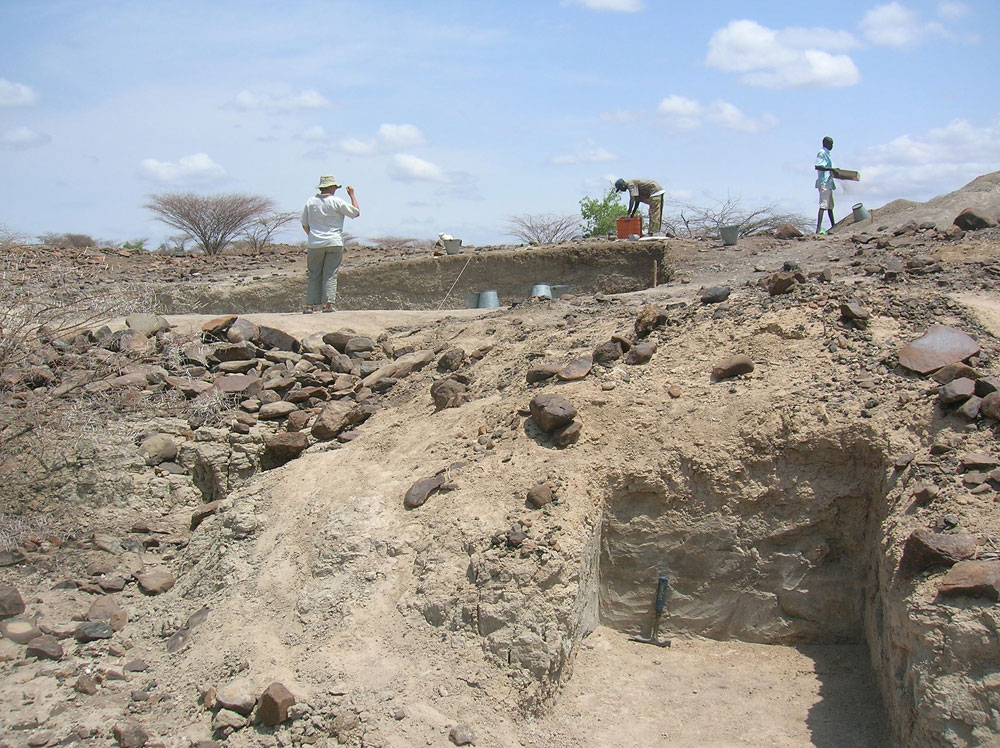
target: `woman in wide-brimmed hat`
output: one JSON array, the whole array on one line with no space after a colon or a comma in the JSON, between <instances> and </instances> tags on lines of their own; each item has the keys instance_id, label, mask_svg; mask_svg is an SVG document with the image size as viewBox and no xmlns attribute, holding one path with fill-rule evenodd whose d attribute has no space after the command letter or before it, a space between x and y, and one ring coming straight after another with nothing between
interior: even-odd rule
<instances>
[{"instance_id":1,"label":"woman in wide-brimmed hat","mask_svg":"<svg viewBox=\"0 0 1000 748\"><path fill-rule=\"evenodd\" d=\"M333 311L337 290L337 275L343 256L343 226L345 217L357 218L361 213L352 185L345 187L352 204L334 196L335 191L342 185L331 175L323 175L317 187L320 193L308 199L302 213L301 224L308 237L306 311L310 312L321 306L324 311Z\"/></svg>"}]
</instances>

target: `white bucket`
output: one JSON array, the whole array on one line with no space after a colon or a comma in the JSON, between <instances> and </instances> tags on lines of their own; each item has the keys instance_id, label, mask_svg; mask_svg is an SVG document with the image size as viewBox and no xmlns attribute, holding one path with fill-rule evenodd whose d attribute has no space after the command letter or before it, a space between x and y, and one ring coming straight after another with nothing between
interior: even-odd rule
<instances>
[{"instance_id":1,"label":"white bucket","mask_svg":"<svg viewBox=\"0 0 1000 748\"><path fill-rule=\"evenodd\" d=\"M535 284L532 289L531 296L533 298L539 298L552 299L552 290L549 284Z\"/></svg>"},{"instance_id":2,"label":"white bucket","mask_svg":"<svg viewBox=\"0 0 1000 748\"><path fill-rule=\"evenodd\" d=\"M724 246L736 246L738 239L739 226L732 225L730 226L724 226L720 228L720 235L723 242Z\"/></svg>"},{"instance_id":3,"label":"white bucket","mask_svg":"<svg viewBox=\"0 0 1000 748\"><path fill-rule=\"evenodd\" d=\"M498 308L500 305L497 290L487 290L479 293L478 308Z\"/></svg>"},{"instance_id":4,"label":"white bucket","mask_svg":"<svg viewBox=\"0 0 1000 748\"><path fill-rule=\"evenodd\" d=\"M446 254L451 255L459 254L461 251L462 239L442 239L445 248Z\"/></svg>"}]
</instances>

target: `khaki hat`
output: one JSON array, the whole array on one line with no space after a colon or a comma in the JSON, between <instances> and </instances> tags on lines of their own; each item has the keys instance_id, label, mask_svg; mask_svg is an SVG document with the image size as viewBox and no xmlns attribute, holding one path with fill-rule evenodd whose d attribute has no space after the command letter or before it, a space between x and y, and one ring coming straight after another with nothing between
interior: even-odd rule
<instances>
[{"instance_id":1,"label":"khaki hat","mask_svg":"<svg viewBox=\"0 0 1000 748\"><path fill-rule=\"evenodd\" d=\"M317 188L320 189L331 187L339 187L342 185L331 175L324 175L320 177L320 179Z\"/></svg>"}]
</instances>

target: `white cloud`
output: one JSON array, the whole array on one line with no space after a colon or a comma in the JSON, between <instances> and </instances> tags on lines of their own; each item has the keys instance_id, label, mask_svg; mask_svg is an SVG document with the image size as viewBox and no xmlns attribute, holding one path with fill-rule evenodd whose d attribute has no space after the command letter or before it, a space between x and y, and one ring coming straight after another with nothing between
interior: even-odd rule
<instances>
[{"instance_id":1,"label":"white cloud","mask_svg":"<svg viewBox=\"0 0 1000 748\"><path fill-rule=\"evenodd\" d=\"M965 3L954 0L945 0L938 4L938 14L943 18L950 21L958 20L966 17L971 13L970 9Z\"/></svg>"},{"instance_id":2,"label":"white cloud","mask_svg":"<svg viewBox=\"0 0 1000 748\"><path fill-rule=\"evenodd\" d=\"M276 113L325 108L331 106L331 102L316 90L306 89L296 93L272 93L268 92L258 93L243 91L238 94L231 103L232 107L242 111L260 111Z\"/></svg>"},{"instance_id":3,"label":"white cloud","mask_svg":"<svg viewBox=\"0 0 1000 748\"><path fill-rule=\"evenodd\" d=\"M439 167L433 163L409 154L398 154L393 157L388 170L389 175L392 179L405 182L420 181L447 183L449 179Z\"/></svg>"},{"instance_id":4,"label":"white cloud","mask_svg":"<svg viewBox=\"0 0 1000 748\"><path fill-rule=\"evenodd\" d=\"M656 111L665 117L669 124L678 130L689 130L696 129L701 126L701 119L703 112L703 108L700 102L677 95L672 95L660 101Z\"/></svg>"},{"instance_id":5,"label":"white cloud","mask_svg":"<svg viewBox=\"0 0 1000 748\"><path fill-rule=\"evenodd\" d=\"M894 48L900 48L917 45L929 37L951 38L950 33L938 22L923 22L918 13L896 1L884 5L877 6L867 12L859 24L866 39L874 44ZM957 11L957 7L951 7L951 12Z\"/></svg>"},{"instance_id":6,"label":"white cloud","mask_svg":"<svg viewBox=\"0 0 1000 748\"><path fill-rule=\"evenodd\" d=\"M605 112L600 115L601 119L605 121L622 124L626 123L635 122L641 118L640 113L633 110L619 109L612 112Z\"/></svg>"},{"instance_id":7,"label":"white cloud","mask_svg":"<svg viewBox=\"0 0 1000 748\"><path fill-rule=\"evenodd\" d=\"M326 140L327 134L324 128L318 124L305 129L299 136L300 139L312 142L317 142Z\"/></svg>"},{"instance_id":8,"label":"white cloud","mask_svg":"<svg viewBox=\"0 0 1000 748\"><path fill-rule=\"evenodd\" d=\"M860 81L860 73L850 56L843 54L834 54L827 50L840 52L857 44L852 36L843 32L814 29L792 28L777 32L750 20L738 20L715 32L710 39L706 64L722 71L740 73L742 81L750 85L771 88L828 88L854 85Z\"/></svg>"},{"instance_id":9,"label":"white cloud","mask_svg":"<svg viewBox=\"0 0 1000 748\"><path fill-rule=\"evenodd\" d=\"M419 129L411 124L382 124L373 138L364 140L355 138L342 139L338 145L344 152L356 155L372 155L397 151L426 144L426 139Z\"/></svg>"},{"instance_id":10,"label":"white cloud","mask_svg":"<svg viewBox=\"0 0 1000 748\"><path fill-rule=\"evenodd\" d=\"M0 78L0 107L24 107L33 106L37 103L39 98L37 93L27 85L13 82L4 78Z\"/></svg>"},{"instance_id":11,"label":"white cloud","mask_svg":"<svg viewBox=\"0 0 1000 748\"><path fill-rule=\"evenodd\" d=\"M151 158L143 160L140 164L140 171L144 177L161 182L180 182L211 181L225 176L226 172L224 168L215 162L206 153L197 153L192 155L181 157L177 163L163 162Z\"/></svg>"},{"instance_id":12,"label":"white cloud","mask_svg":"<svg viewBox=\"0 0 1000 748\"><path fill-rule=\"evenodd\" d=\"M44 145L51 141L49 136L35 131L23 126L1 133L0 136L0 147L7 149L24 149Z\"/></svg>"},{"instance_id":13,"label":"white cloud","mask_svg":"<svg viewBox=\"0 0 1000 748\"><path fill-rule=\"evenodd\" d=\"M922 135L903 135L887 143L868 148L860 152L857 165L852 167L861 171L863 180L858 186L867 195L891 198L899 197L926 198L952 190L977 176L1000 170L1000 118L986 127L977 127L963 119L956 119L943 127L933 129Z\"/></svg>"},{"instance_id":14,"label":"white cloud","mask_svg":"<svg viewBox=\"0 0 1000 748\"><path fill-rule=\"evenodd\" d=\"M623 12L638 12L644 9L645 5L644 0L568 0L562 4L567 5L577 4L591 10Z\"/></svg>"},{"instance_id":15,"label":"white cloud","mask_svg":"<svg viewBox=\"0 0 1000 748\"><path fill-rule=\"evenodd\" d=\"M597 145L593 140L588 139L582 146L572 153L555 156L550 159L550 162L554 164L566 164L599 163L617 160L618 156Z\"/></svg>"},{"instance_id":16,"label":"white cloud","mask_svg":"<svg viewBox=\"0 0 1000 748\"><path fill-rule=\"evenodd\" d=\"M729 102L718 99L705 106L699 101L674 94L663 99L657 107L657 111L671 127L680 130L690 130L699 128L706 122L727 129L753 133L773 128L778 124L777 118L768 113L755 117L751 117Z\"/></svg>"}]
</instances>

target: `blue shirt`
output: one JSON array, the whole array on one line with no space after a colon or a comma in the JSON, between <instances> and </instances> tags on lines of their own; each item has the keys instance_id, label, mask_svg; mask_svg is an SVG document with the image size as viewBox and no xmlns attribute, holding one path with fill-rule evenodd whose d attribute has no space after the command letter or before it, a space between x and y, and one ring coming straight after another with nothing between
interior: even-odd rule
<instances>
[{"instance_id":1,"label":"blue shirt","mask_svg":"<svg viewBox=\"0 0 1000 748\"><path fill-rule=\"evenodd\" d=\"M832 190L836 189L835 182L831 171L818 171L815 186L818 188L823 188ZM832 170L832 158L828 149L823 148L817 155L815 166L824 166Z\"/></svg>"}]
</instances>

